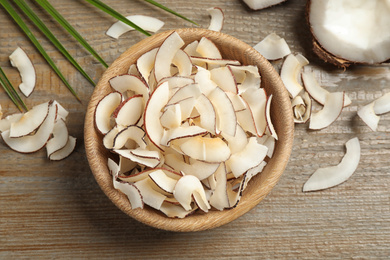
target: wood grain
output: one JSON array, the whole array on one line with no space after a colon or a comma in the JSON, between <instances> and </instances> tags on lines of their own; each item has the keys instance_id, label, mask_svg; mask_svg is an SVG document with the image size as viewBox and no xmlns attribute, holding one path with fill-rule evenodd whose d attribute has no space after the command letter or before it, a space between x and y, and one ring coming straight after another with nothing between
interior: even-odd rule
<instances>
[{"instance_id":1,"label":"wood grain","mask_svg":"<svg viewBox=\"0 0 390 260\"><path fill-rule=\"evenodd\" d=\"M198 22L202 28L207 28L209 19L206 8L218 6L224 10L226 19L222 32L229 34L253 46L269 33L274 32L285 38L294 52L301 52L311 61L310 65L322 85L330 91L345 90L352 100L352 105L344 109L338 120L332 126L320 131L309 131L306 125L296 125L293 150L288 166L282 177L270 194L248 213L228 224L212 230L192 233L174 233L148 227L129 217L116 207L101 190L90 171L84 148L83 127L85 114L93 89L40 34L40 40L83 100L81 104L76 101L5 12L0 7L0 63L13 83L17 84L21 80L16 70L9 65L8 57L17 46L22 46L32 58L37 70L38 85L32 96L25 100L29 107L55 98L70 111L68 126L70 133L77 137L77 149L67 160L49 163L43 150L27 156L10 151L1 141L0 148L0 259L39 258L64 258L196 259L388 259L390 255L390 114L382 115L377 132L372 132L356 115L357 109L390 90L390 65L372 66L354 66L344 71L324 63L313 53L304 16L305 0L288 1L282 5L260 11L251 11L239 0L216 0L192 2L181 0L159 0ZM146 37L135 32L126 34L117 41L103 35L105 31L115 20L81 1L50 1L106 60L109 64L131 46ZM362 150L361 160L357 170L348 181L334 188L318 192L302 193L302 185L317 168L337 164L345 153L344 142L355 136L360 138ZM192 27L189 23L162 12L142 1L111 0L106 2L124 14L142 14L151 15L165 21L164 30ZM44 17L48 25L87 71L97 81L105 70L47 16ZM0 89L0 102L6 115L17 110ZM41 12L39 8L32 4L37 11ZM321 108L317 103L315 109Z\"/></svg>"}]
</instances>

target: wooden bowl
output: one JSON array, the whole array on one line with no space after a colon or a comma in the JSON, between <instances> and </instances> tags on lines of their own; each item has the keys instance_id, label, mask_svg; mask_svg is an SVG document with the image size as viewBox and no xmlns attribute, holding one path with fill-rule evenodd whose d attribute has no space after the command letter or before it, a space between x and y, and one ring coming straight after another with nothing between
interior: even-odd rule
<instances>
[{"instance_id":1,"label":"wooden bowl","mask_svg":"<svg viewBox=\"0 0 390 260\"><path fill-rule=\"evenodd\" d=\"M98 102L103 96L112 91L108 80L114 76L127 73L129 66L135 62L141 54L161 45L163 41L172 31L163 32L147 38L136 44L123 53L106 71L95 88L88 106L85 121L85 147L87 156L93 175L103 191L115 205L128 215L143 223L156 228L173 231L199 231L214 228L228 223L243 215L257 205L273 188L281 176L288 162L292 149L294 125L290 100L287 92L278 74L267 60L247 44L231 36L221 33L204 29L187 28L175 30L187 44L204 36L213 41L220 50L224 58L237 60L246 65L257 65L262 78L262 85L268 94L273 94L272 111L272 119L279 138L273 156L261 174L256 175L249 183L237 207L220 211L211 210L207 213L196 213L183 219L168 218L163 214L147 206L143 209L131 209L130 203L125 195L113 188L112 178L107 167L107 160L110 153L102 144L102 135L95 129L94 120L94 113Z\"/></svg>"}]
</instances>

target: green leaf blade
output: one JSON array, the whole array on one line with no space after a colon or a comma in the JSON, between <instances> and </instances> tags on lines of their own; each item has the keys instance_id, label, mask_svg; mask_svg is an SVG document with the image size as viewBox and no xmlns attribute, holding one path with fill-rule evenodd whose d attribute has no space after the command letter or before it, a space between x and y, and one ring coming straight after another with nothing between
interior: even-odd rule
<instances>
[{"instance_id":1,"label":"green leaf blade","mask_svg":"<svg viewBox=\"0 0 390 260\"><path fill-rule=\"evenodd\" d=\"M147 2L159 8L183 19L198 26L199 24L180 14L163 5L153 0L144 0Z\"/></svg>"},{"instance_id":2,"label":"green leaf blade","mask_svg":"<svg viewBox=\"0 0 390 260\"><path fill-rule=\"evenodd\" d=\"M108 65L100 56L88 43L74 28L47 0L34 0L44 9L70 34L89 52L105 67L106 67L107 69Z\"/></svg>"},{"instance_id":3,"label":"green leaf blade","mask_svg":"<svg viewBox=\"0 0 390 260\"><path fill-rule=\"evenodd\" d=\"M77 94L73 89L61 72L55 64L54 62L46 52L31 31L24 22L14 9L7 0L0 0L0 3L9 14L23 31L37 49L41 54L63 82L70 92L75 96L77 100L81 101Z\"/></svg>"},{"instance_id":4,"label":"green leaf blade","mask_svg":"<svg viewBox=\"0 0 390 260\"><path fill-rule=\"evenodd\" d=\"M146 35L147 36L151 36L151 34L147 32L140 27L135 24L127 19L122 15L110 7L99 0L85 0L88 2L98 8L117 19L128 25L132 27L138 31Z\"/></svg>"},{"instance_id":5,"label":"green leaf blade","mask_svg":"<svg viewBox=\"0 0 390 260\"><path fill-rule=\"evenodd\" d=\"M3 88L11 100L20 111L21 112L23 112L22 106L27 112L29 110L18 94L6 75L1 67L0 68L0 84Z\"/></svg>"},{"instance_id":6,"label":"green leaf blade","mask_svg":"<svg viewBox=\"0 0 390 260\"><path fill-rule=\"evenodd\" d=\"M59 41L50 30L26 3L24 0L14 0L14 1L23 12L53 44L69 61L94 87L95 83L83 69L69 53L67 50Z\"/></svg>"}]
</instances>

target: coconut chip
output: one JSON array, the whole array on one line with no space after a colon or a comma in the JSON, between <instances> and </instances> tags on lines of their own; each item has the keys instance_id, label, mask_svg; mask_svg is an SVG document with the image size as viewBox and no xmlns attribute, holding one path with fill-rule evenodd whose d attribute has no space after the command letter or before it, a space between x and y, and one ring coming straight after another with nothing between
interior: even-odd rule
<instances>
[{"instance_id":1,"label":"coconut chip","mask_svg":"<svg viewBox=\"0 0 390 260\"><path fill-rule=\"evenodd\" d=\"M114 152L119 158L119 164L108 161L110 171L114 176L114 187L127 195L133 208L147 206L161 211L169 217L182 218L197 211L221 210L236 207L249 180L263 169L265 157L271 157L276 143L277 135L271 121L271 105L272 95L268 97L261 85L260 74L257 67L249 65L243 66L237 61L223 59L219 50L213 42L206 38L191 43L185 46L183 41L177 33L171 33L161 46L142 55L132 67L136 66L139 74L118 75L109 81L114 90L100 100L95 110L95 126L103 136L103 143L106 148Z\"/></svg>"}]
</instances>

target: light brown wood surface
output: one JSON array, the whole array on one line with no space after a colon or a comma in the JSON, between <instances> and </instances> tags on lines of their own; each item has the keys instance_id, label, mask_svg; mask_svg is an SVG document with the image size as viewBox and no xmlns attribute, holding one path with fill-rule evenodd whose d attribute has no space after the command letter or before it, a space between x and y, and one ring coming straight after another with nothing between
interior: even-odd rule
<instances>
[{"instance_id":1,"label":"light brown wood surface","mask_svg":"<svg viewBox=\"0 0 390 260\"><path fill-rule=\"evenodd\" d=\"M49 162L44 150L29 155L14 153L0 141L0 259L84 258L157 259L382 259L390 258L390 114L381 116L378 131L373 133L356 115L357 109L390 90L390 66L386 64L379 66L355 66L344 71L325 64L313 54L304 15L305 0L291 0L282 5L261 11L251 11L239 0L192 2L159 0L195 20L204 28L208 26L209 19L206 8L219 6L225 11L225 23L222 32L229 34L253 46L272 31L285 38L294 52L300 52L307 57L321 84L331 91L344 90L352 100L352 105L344 109L338 121L322 131L308 131L308 125L296 125L293 151L286 170L273 190L262 202L249 212L231 223L215 229L193 233L173 233L148 227L129 217L112 204L98 186L89 168L84 148L83 126L86 109L94 88L38 33L39 39L81 97L82 103L77 102L2 8L0 8L0 64L15 85L20 82L19 73L9 65L8 57L17 46L23 47L32 59L37 71L37 89L25 101L29 107L55 98L71 112L67 123L70 133L77 138L76 150L69 158L58 162ZM103 34L115 20L83 1L50 1L106 60L109 64L131 46L146 37L136 32L130 32L116 41ZM302 193L302 185L317 168L338 164L345 152L344 143L355 135L360 139L362 151L359 167L348 181L332 189L309 193ZM106 2L126 15L135 14L151 15L165 21L164 30L193 26L189 23L157 9L142 1L115 0ZM97 62L47 16L43 16L47 24L93 78L98 81L105 69ZM0 103L6 115L18 112L1 89Z\"/></svg>"}]
</instances>

